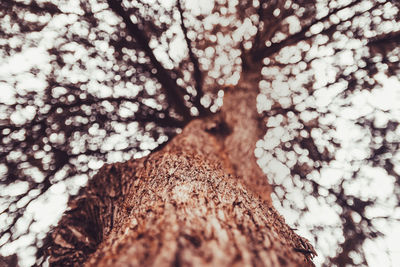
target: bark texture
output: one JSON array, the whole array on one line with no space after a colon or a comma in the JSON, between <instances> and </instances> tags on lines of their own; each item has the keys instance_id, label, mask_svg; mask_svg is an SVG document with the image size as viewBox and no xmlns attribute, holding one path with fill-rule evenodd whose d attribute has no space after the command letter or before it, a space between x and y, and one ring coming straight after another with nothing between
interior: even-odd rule
<instances>
[{"instance_id":1,"label":"bark texture","mask_svg":"<svg viewBox=\"0 0 400 267\"><path fill-rule=\"evenodd\" d=\"M104 166L88 185L70 204L70 209L64 216L51 236L49 249L50 263L55 266L81 265L90 266L306 266L314 265L310 260L315 252L308 242L294 233L272 206L269 196L270 190L264 175L256 163L254 152L255 143L261 135L255 105L256 94L244 86L226 91L223 110L211 118L194 120L187 125L181 134L174 138L161 150L141 159Z\"/></svg>"}]
</instances>

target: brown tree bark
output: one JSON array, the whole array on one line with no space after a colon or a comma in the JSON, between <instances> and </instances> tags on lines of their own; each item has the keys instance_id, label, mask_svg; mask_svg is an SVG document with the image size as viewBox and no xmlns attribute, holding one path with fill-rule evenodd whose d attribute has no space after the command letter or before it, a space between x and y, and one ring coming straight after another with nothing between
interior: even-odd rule
<instances>
[{"instance_id":1,"label":"brown tree bark","mask_svg":"<svg viewBox=\"0 0 400 267\"><path fill-rule=\"evenodd\" d=\"M166 146L144 158L104 166L81 193L70 202L69 209L51 235L48 253L52 266L82 265L89 266L312 266L311 257L316 253L306 239L298 236L285 222L271 204L269 187L265 176L257 165L254 153L255 144L262 134L259 117L256 111L256 86L242 80L239 86L225 90L224 105L221 111L211 117L193 120L184 129L182 133L170 141Z\"/></svg>"}]
</instances>

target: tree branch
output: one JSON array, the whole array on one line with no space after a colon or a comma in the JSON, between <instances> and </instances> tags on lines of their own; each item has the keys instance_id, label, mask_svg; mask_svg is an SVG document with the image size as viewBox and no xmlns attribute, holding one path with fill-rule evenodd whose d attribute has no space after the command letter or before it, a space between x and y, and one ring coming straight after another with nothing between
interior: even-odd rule
<instances>
[{"instance_id":1,"label":"tree branch","mask_svg":"<svg viewBox=\"0 0 400 267\"><path fill-rule=\"evenodd\" d=\"M118 0L107 0L109 6L117 15L121 17L126 26L129 33L136 41L140 47L150 59L152 64L156 70L156 74L154 74L157 79L163 86L167 96L169 102L172 103L177 113L183 117L184 121L189 121L191 117L189 108L185 104L184 95L183 93L184 89L179 87L174 79L169 75L167 71L157 59L149 45L149 40L143 31L139 29L138 25L133 23L129 15L122 6L122 1Z\"/></svg>"},{"instance_id":2,"label":"tree branch","mask_svg":"<svg viewBox=\"0 0 400 267\"><path fill-rule=\"evenodd\" d=\"M191 41L188 36L187 28L186 27L184 23L183 11L181 3L181 0L177 0L177 7L179 11L181 20L181 28L184 34L185 39L188 49L189 57L191 61L193 64L194 70L194 74L193 74L196 84L196 88L197 94L194 101L196 106L199 110L200 114L204 113L205 110L201 104L200 101L203 95L203 75L201 71L198 59L194 53L192 48Z\"/></svg>"},{"instance_id":3,"label":"tree branch","mask_svg":"<svg viewBox=\"0 0 400 267\"><path fill-rule=\"evenodd\" d=\"M330 16L335 14L344 9L349 8L361 2L361 0L355 0L349 4L335 9L330 12L325 16L321 18L312 20L312 22L305 26L298 32L277 43L273 43L270 47L264 47L258 50L253 52L253 60L261 60L274 54L278 52L283 48L297 43L302 40L311 39L314 35L306 37L306 33L309 31L312 26L320 22L327 20ZM337 24L335 24L330 27L329 28L338 26L342 21Z\"/></svg>"},{"instance_id":4,"label":"tree branch","mask_svg":"<svg viewBox=\"0 0 400 267\"><path fill-rule=\"evenodd\" d=\"M19 8L36 14L39 13L48 13L52 15L60 14L64 14L67 12L62 12L56 5L51 3L52 2L47 2L39 4L34 1L28 4L22 3L24 2L14 1L2 1L2 3L3 7L8 8Z\"/></svg>"},{"instance_id":5,"label":"tree branch","mask_svg":"<svg viewBox=\"0 0 400 267\"><path fill-rule=\"evenodd\" d=\"M265 25L262 27L261 24L264 12L263 11L263 7L262 7L265 2L265 0L261 0L263 1L260 1L259 6L257 9L257 14L259 22L257 26L257 32L254 39L253 43L253 47L257 47L258 50L258 44L259 44L262 32L262 28L264 28L265 28Z\"/></svg>"},{"instance_id":6,"label":"tree branch","mask_svg":"<svg viewBox=\"0 0 400 267\"><path fill-rule=\"evenodd\" d=\"M400 44L400 31L394 31L396 32L392 32L385 34L383 34L371 39L368 43L367 45L370 47L377 47L384 46L390 44Z\"/></svg>"}]
</instances>

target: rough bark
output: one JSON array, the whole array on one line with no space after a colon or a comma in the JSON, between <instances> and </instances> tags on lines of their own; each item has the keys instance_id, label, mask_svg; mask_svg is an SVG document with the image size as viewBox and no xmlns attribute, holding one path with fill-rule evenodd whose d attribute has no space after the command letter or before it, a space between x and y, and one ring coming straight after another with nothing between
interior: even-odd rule
<instances>
[{"instance_id":1,"label":"rough bark","mask_svg":"<svg viewBox=\"0 0 400 267\"><path fill-rule=\"evenodd\" d=\"M311 258L315 252L308 241L298 236L285 222L272 206L269 195L270 191L266 178L256 163L254 152L255 143L261 135L257 113L255 109L256 91L243 84L236 88L226 90L223 109L212 117L194 120L187 125L182 133L169 142L163 149L141 159L104 166L81 193L70 204L70 208L52 234L49 247L50 263L55 266L81 265L90 266L275 266L312 266Z\"/></svg>"}]
</instances>

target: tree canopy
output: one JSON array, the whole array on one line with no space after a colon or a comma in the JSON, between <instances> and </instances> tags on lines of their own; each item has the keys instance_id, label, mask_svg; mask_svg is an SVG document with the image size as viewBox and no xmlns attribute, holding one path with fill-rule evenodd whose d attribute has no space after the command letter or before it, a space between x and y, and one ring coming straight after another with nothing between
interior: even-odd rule
<instances>
[{"instance_id":1,"label":"tree canopy","mask_svg":"<svg viewBox=\"0 0 400 267\"><path fill-rule=\"evenodd\" d=\"M289 222L313 239L320 257L317 261L339 266L371 264L378 244L385 244L390 229L396 226L398 231L400 192L400 141L399 110L396 100L400 100L399 89L400 2L379 0L223 1L144 0L140 1L99 0L17 1L0 2L0 89L0 212L0 252L41 248L46 231L39 226L45 221L49 224L56 222L54 218L39 216L38 212L57 196L64 204L68 195L74 194L103 163L121 161L146 155L158 148L179 132L191 119L217 113L223 102L223 86L234 86L241 79L259 79L258 111L263 115L265 138L257 142L256 156L274 189L274 199ZM381 251L390 258L394 250L388 247Z\"/></svg>"}]
</instances>

